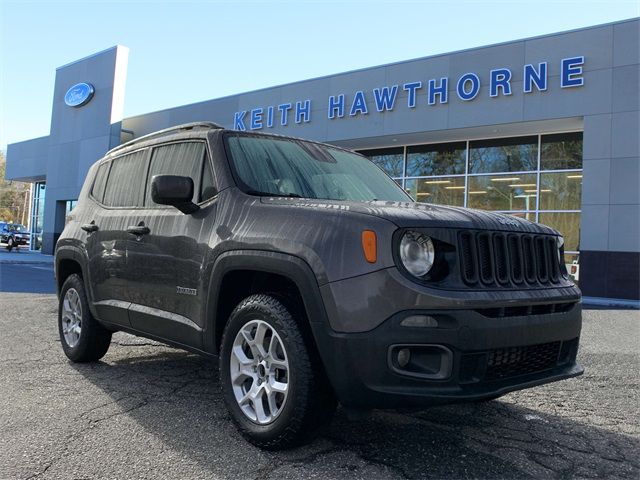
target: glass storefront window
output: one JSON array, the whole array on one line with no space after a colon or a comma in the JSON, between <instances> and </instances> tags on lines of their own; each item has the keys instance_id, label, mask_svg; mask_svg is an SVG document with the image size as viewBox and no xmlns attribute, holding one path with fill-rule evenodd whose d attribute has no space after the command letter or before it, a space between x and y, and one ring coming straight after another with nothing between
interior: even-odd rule
<instances>
[{"instance_id":1,"label":"glass storefront window","mask_svg":"<svg viewBox=\"0 0 640 480\"><path fill-rule=\"evenodd\" d=\"M361 154L367 157L392 177L400 177L404 176L404 147L396 147L392 148L360 151Z\"/></svg>"},{"instance_id":2,"label":"glass storefront window","mask_svg":"<svg viewBox=\"0 0 640 480\"><path fill-rule=\"evenodd\" d=\"M583 136L582 132L575 132L573 133L568 133L548 135L542 135L541 140L540 166L541 170L582 169Z\"/></svg>"},{"instance_id":3,"label":"glass storefront window","mask_svg":"<svg viewBox=\"0 0 640 480\"><path fill-rule=\"evenodd\" d=\"M40 250L42 245L43 220L44 216L44 206L46 190L46 184L43 182L37 182L33 188L33 193L31 217L31 221L30 250Z\"/></svg>"},{"instance_id":4,"label":"glass storefront window","mask_svg":"<svg viewBox=\"0 0 640 480\"><path fill-rule=\"evenodd\" d=\"M418 176L447 175L465 174L466 152L466 142L457 142L453 143L413 146L407 147L407 177Z\"/></svg>"},{"instance_id":5,"label":"glass storefront window","mask_svg":"<svg viewBox=\"0 0 640 480\"><path fill-rule=\"evenodd\" d=\"M530 171L537 169L538 159L538 136L521 137L470 141L469 164L469 173L484 173Z\"/></svg>"},{"instance_id":6,"label":"glass storefront window","mask_svg":"<svg viewBox=\"0 0 640 480\"><path fill-rule=\"evenodd\" d=\"M560 172L558 173L541 173L540 178L540 201L539 206L540 210L580 210L581 206L582 172Z\"/></svg>"},{"instance_id":7,"label":"glass storefront window","mask_svg":"<svg viewBox=\"0 0 640 480\"><path fill-rule=\"evenodd\" d=\"M407 191L416 201L421 202L444 205L464 206L465 190L465 181L464 177L436 177L438 178L420 179L407 179L405 186Z\"/></svg>"},{"instance_id":8,"label":"glass storefront window","mask_svg":"<svg viewBox=\"0 0 640 480\"><path fill-rule=\"evenodd\" d=\"M468 207L498 211L536 211L536 191L537 181L536 174L503 175L470 176L468 186Z\"/></svg>"},{"instance_id":9,"label":"glass storefront window","mask_svg":"<svg viewBox=\"0 0 640 480\"><path fill-rule=\"evenodd\" d=\"M542 224L547 225L561 232L565 240L565 251L569 252L574 251L579 251L580 219L580 212L539 212L538 222Z\"/></svg>"}]
</instances>

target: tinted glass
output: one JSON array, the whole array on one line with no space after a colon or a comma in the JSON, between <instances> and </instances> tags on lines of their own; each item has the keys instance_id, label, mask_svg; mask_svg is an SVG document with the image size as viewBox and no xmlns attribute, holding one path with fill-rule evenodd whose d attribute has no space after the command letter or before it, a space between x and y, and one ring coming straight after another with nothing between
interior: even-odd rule
<instances>
[{"instance_id":1,"label":"tinted glass","mask_svg":"<svg viewBox=\"0 0 640 480\"><path fill-rule=\"evenodd\" d=\"M362 156L342 150L297 140L256 137L236 134L226 136L233 167L247 193L260 194L291 195L306 198L365 201L372 200L409 201L410 199L396 183Z\"/></svg>"},{"instance_id":2,"label":"tinted glass","mask_svg":"<svg viewBox=\"0 0 640 480\"><path fill-rule=\"evenodd\" d=\"M360 152L385 171L389 175L393 177L403 177L404 161L404 150L401 146L397 148L393 148L370 150Z\"/></svg>"},{"instance_id":3,"label":"tinted glass","mask_svg":"<svg viewBox=\"0 0 640 480\"><path fill-rule=\"evenodd\" d=\"M153 149L149 171L147 177L147 184L145 205L155 205L151 198L151 182L153 177L157 175L171 175L186 176L192 178L196 186L199 179L204 155L205 146L203 142L185 142L160 146ZM198 202L198 198L194 198L194 202Z\"/></svg>"},{"instance_id":4,"label":"tinted glass","mask_svg":"<svg viewBox=\"0 0 640 480\"><path fill-rule=\"evenodd\" d=\"M104 201L103 200L104 194L107 178L109 172L110 162L102 164L98 169L91 193L94 198L100 202Z\"/></svg>"},{"instance_id":5,"label":"tinted glass","mask_svg":"<svg viewBox=\"0 0 640 480\"><path fill-rule=\"evenodd\" d=\"M407 176L419 176L465 174L466 150L466 142L451 143L415 146L411 146L407 148Z\"/></svg>"},{"instance_id":6,"label":"tinted glass","mask_svg":"<svg viewBox=\"0 0 640 480\"><path fill-rule=\"evenodd\" d=\"M104 203L110 206L131 207L140 206L141 202L142 192L144 188L144 177L146 166L145 158L146 154L146 150L140 150L140 151L114 159L108 179L104 199Z\"/></svg>"},{"instance_id":7,"label":"tinted glass","mask_svg":"<svg viewBox=\"0 0 640 480\"><path fill-rule=\"evenodd\" d=\"M559 173L541 173L540 178L540 202L539 206L540 210L579 210L581 206L582 172L561 172Z\"/></svg>"},{"instance_id":8,"label":"tinted glass","mask_svg":"<svg viewBox=\"0 0 640 480\"><path fill-rule=\"evenodd\" d=\"M582 169L583 136L582 132L577 132L573 133L569 133L549 135L543 135L541 138L541 170L547 170L570 169Z\"/></svg>"},{"instance_id":9,"label":"tinted glass","mask_svg":"<svg viewBox=\"0 0 640 480\"><path fill-rule=\"evenodd\" d=\"M421 202L444 205L464 206L465 188L465 181L464 177L450 177L446 178L440 177L431 179L408 179L406 182L406 190L416 201Z\"/></svg>"},{"instance_id":10,"label":"tinted glass","mask_svg":"<svg viewBox=\"0 0 640 480\"><path fill-rule=\"evenodd\" d=\"M520 174L518 175L497 175L475 176L469 177L468 190L468 207L490 210L510 211L517 210L536 210L536 174Z\"/></svg>"},{"instance_id":11,"label":"tinted glass","mask_svg":"<svg viewBox=\"0 0 640 480\"><path fill-rule=\"evenodd\" d=\"M472 141L470 145L469 173L482 173L505 172L528 171L537 169L537 156L538 136L531 136L529 137L521 137L497 139Z\"/></svg>"}]
</instances>

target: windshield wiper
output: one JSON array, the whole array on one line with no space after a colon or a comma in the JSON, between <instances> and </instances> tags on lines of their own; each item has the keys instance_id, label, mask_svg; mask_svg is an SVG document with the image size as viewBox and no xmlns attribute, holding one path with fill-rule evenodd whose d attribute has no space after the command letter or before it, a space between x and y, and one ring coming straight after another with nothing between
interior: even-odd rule
<instances>
[{"instance_id":1,"label":"windshield wiper","mask_svg":"<svg viewBox=\"0 0 640 480\"><path fill-rule=\"evenodd\" d=\"M296 193L275 193L265 192L254 190L247 190L244 192L250 195L270 197L278 197L299 198L303 198L302 196Z\"/></svg>"}]
</instances>

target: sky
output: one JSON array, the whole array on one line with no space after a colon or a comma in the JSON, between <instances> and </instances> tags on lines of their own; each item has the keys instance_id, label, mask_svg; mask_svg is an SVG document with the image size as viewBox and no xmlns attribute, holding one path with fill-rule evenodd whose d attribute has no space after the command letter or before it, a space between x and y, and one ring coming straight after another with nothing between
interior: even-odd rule
<instances>
[{"instance_id":1,"label":"sky","mask_svg":"<svg viewBox=\"0 0 640 480\"><path fill-rule=\"evenodd\" d=\"M46 135L49 131L55 71L58 67L118 44L130 48L125 101L125 117L286 83L362 68L621 20L640 16L640 0L472 1L340 0L310 1L302 0L250 2L240 1L135 1L52 1L0 0L0 150L6 151L6 144Z\"/></svg>"}]
</instances>

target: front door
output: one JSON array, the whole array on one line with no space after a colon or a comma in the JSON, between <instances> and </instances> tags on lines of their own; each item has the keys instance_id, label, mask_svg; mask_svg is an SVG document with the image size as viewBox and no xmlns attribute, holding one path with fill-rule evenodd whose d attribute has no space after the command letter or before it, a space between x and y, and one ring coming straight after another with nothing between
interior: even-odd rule
<instances>
[{"instance_id":1,"label":"front door","mask_svg":"<svg viewBox=\"0 0 640 480\"><path fill-rule=\"evenodd\" d=\"M128 293L131 299L130 314L132 328L197 348L202 347L203 311L206 295L201 286L202 271L207 259L209 240L215 223L216 203L212 172L204 141L191 141L158 146L153 149L147 180L147 191L144 202L145 207L135 219L135 225L144 229L130 235L127 248L127 269L138 272L136 282L132 283ZM153 204L150 192L151 179L156 175L179 175L191 177L194 181L194 202L201 205L200 211L187 215L172 207Z\"/></svg>"}]
</instances>

